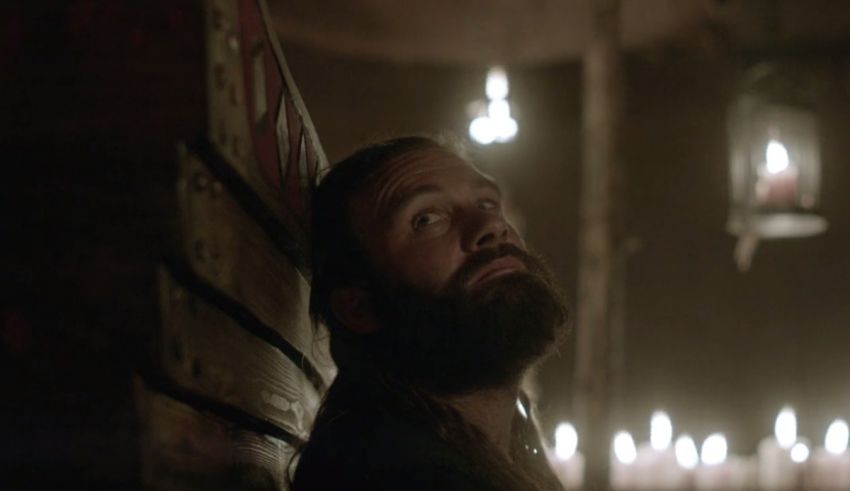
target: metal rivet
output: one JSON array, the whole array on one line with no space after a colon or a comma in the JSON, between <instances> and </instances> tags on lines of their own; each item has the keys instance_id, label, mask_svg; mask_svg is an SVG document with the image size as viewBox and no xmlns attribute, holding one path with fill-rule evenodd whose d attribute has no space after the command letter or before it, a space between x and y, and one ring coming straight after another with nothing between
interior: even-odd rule
<instances>
[{"instance_id":1,"label":"metal rivet","mask_svg":"<svg viewBox=\"0 0 850 491\"><path fill-rule=\"evenodd\" d=\"M227 45L233 53L238 52L240 45L239 40L235 34L231 33L227 37Z\"/></svg>"},{"instance_id":2,"label":"metal rivet","mask_svg":"<svg viewBox=\"0 0 850 491\"><path fill-rule=\"evenodd\" d=\"M193 180L194 189L199 192L207 189L208 184L208 180L207 176L200 172L199 172L194 175Z\"/></svg>"},{"instance_id":3,"label":"metal rivet","mask_svg":"<svg viewBox=\"0 0 850 491\"><path fill-rule=\"evenodd\" d=\"M213 27L218 30L222 30L226 28L228 24L227 18L222 10L218 8L213 10L212 18L213 16Z\"/></svg>"}]
</instances>

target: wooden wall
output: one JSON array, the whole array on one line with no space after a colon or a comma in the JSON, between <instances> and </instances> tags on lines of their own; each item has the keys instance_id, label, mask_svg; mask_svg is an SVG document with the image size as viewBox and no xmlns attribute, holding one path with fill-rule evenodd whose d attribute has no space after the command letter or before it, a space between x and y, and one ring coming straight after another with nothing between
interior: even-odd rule
<instances>
[{"instance_id":1,"label":"wooden wall","mask_svg":"<svg viewBox=\"0 0 850 491\"><path fill-rule=\"evenodd\" d=\"M56 487L179 489L282 489L292 449L307 437L319 400L336 371L327 352L327 335L312 325L307 311L310 277L306 249L310 191L326 159L275 38L267 29L264 2L252 0L121 2L82 0L2 6L4 42L0 51L0 88L4 89L3 151L12 174L3 184L13 205L7 237L11 247L4 256L3 324L0 339L4 400L0 405L0 487L6 489Z\"/></svg>"},{"instance_id":2,"label":"wooden wall","mask_svg":"<svg viewBox=\"0 0 850 491\"><path fill-rule=\"evenodd\" d=\"M334 369L326 347L327 336L320 327L312 325L308 314L309 273L306 249L309 218L309 197L319 170L327 165L316 135L287 68L262 0L216 0L204 3L206 60L207 132L195 145L178 147L179 250L160 267L159 281L161 324L154 337L150 371L140 377L136 390L141 426L141 476L143 485L156 489L201 489L209 487L279 489L287 487L286 473L295 448L307 438L323 392L333 379Z\"/></svg>"}]
</instances>

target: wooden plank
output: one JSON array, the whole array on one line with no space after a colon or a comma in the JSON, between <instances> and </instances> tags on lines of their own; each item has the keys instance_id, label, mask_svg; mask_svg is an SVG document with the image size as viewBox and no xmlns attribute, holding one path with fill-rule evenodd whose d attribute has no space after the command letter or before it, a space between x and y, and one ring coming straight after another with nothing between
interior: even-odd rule
<instances>
[{"instance_id":1,"label":"wooden plank","mask_svg":"<svg viewBox=\"0 0 850 491\"><path fill-rule=\"evenodd\" d=\"M271 490L286 489L286 468L295 450L283 440L254 432L211 414L200 411L147 387L139 378L135 382L136 401L140 423L141 477L143 486L150 489L165 490L266 489Z\"/></svg>"},{"instance_id":2,"label":"wooden plank","mask_svg":"<svg viewBox=\"0 0 850 491\"><path fill-rule=\"evenodd\" d=\"M246 181L300 244L307 245L306 233L309 223L309 198L320 170L327 167L327 161L311 121L287 67L275 33L271 26L264 0L212 0L205 3L207 11L207 53L208 139L216 149Z\"/></svg>"},{"instance_id":3,"label":"wooden plank","mask_svg":"<svg viewBox=\"0 0 850 491\"><path fill-rule=\"evenodd\" d=\"M205 281L248 309L259 321L273 329L285 340L303 354L320 375L324 386L329 385L335 374L335 367L328 351L327 334L322 326L314 328L308 313L309 285L263 228L243 210L221 181L217 180L202 160L184 148L180 153L180 177L179 186L184 251L193 271Z\"/></svg>"},{"instance_id":4,"label":"wooden plank","mask_svg":"<svg viewBox=\"0 0 850 491\"><path fill-rule=\"evenodd\" d=\"M588 489L609 489L610 451L605 435L611 435L611 383L618 378L612 374L611 352L613 324L620 314L612 310L623 305L612 301L612 295L621 287L613 282L624 279L615 272L614 252L617 248L619 207L617 185L623 181L617 177L620 171L620 145L623 110L623 69L619 43L619 29L620 9L619 0L593 0L590 4L589 19L590 35L583 58L583 143L579 241L577 338L574 407L580 433L598 436L585 443L585 479Z\"/></svg>"},{"instance_id":5,"label":"wooden plank","mask_svg":"<svg viewBox=\"0 0 850 491\"><path fill-rule=\"evenodd\" d=\"M192 393L230 405L255 417L273 424L302 439L306 439L320 400L319 394L299 367L279 350L240 327L235 321L176 282L170 273L160 270L162 331L158 341L156 358L160 368L166 377Z\"/></svg>"}]
</instances>

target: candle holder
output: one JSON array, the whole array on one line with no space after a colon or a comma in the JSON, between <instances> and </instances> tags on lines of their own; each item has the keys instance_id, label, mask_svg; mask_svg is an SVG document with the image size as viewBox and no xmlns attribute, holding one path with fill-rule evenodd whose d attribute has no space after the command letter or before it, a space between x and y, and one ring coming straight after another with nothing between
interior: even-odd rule
<instances>
[{"instance_id":1,"label":"candle holder","mask_svg":"<svg viewBox=\"0 0 850 491\"><path fill-rule=\"evenodd\" d=\"M787 66L766 63L753 66L743 77L737 95L730 108L728 118L730 161L730 211L727 230L740 238L736 254L739 267L743 270L748 268L752 255L759 240L811 236L823 232L827 227L827 221L817 213L819 197L821 166L814 103L815 95L814 84Z\"/></svg>"}]
</instances>

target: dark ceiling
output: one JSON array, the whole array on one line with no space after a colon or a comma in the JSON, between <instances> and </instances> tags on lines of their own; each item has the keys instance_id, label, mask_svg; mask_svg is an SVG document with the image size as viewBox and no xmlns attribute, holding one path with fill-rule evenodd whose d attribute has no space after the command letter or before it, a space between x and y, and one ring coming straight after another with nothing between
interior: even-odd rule
<instances>
[{"instance_id":1,"label":"dark ceiling","mask_svg":"<svg viewBox=\"0 0 850 491\"><path fill-rule=\"evenodd\" d=\"M434 0L430 1L344 0L279 0L269 2L276 28L285 43L295 43L330 52L354 57L393 61L441 63L531 63L563 61L579 57L588 35L589 0L529 0L520 2L507 0ZM621 0L621 33L624 45L631 51L673 42L704 50L727 48L746 51L817 49L850 41L850 11L843 0Z\"/></svg>"}]
</instances>

